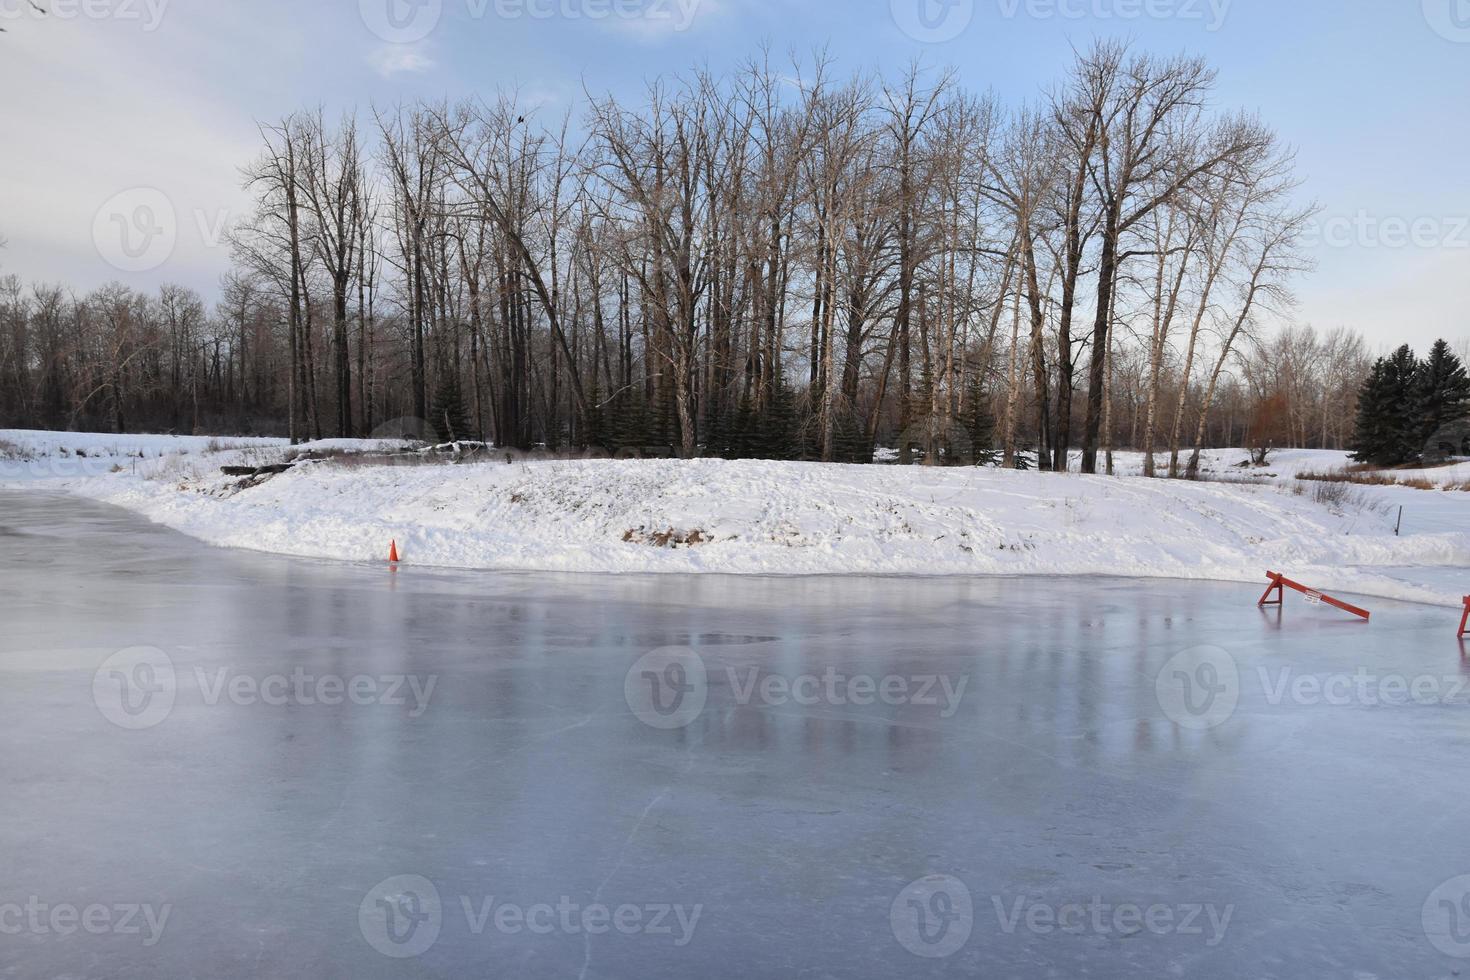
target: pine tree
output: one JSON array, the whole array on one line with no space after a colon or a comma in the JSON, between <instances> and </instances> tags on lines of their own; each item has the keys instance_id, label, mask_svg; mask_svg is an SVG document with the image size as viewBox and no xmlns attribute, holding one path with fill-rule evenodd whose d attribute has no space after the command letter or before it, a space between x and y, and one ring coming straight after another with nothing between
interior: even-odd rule
<instances>
[{"instance_id":1,"label":"pine tree","mask_svg":"<svg viewBox=\"0 0 1470 980\"><path fill-rule=\"evenodd\" d=\"M587 447L610 448L611 440L598 379L595 371L587 395L581 438L582 444Z\"/></svg>"},{"instance_id":2,"label":"pine tree","mask_svg":"<svg viewBox=\"0 0 1470 980\"><path fill-rule=\"evenodd\" d=\"M795 396L789 387L778 383L769 404L760 417L753 455L757 458L776 460L790 460L800 457L799 419Z\"/></svg>"},{"instance_id":3,"label":"pine tree","mask_svg":"<svg viewBox=\"0 0 1470 980\"><path fill-rule=\"evenodd\" d=\"M1392 437L1385 423L1385 380L1387 360L1380 358L1372 367L1369 378L1364 382L1359 394L1352 458L1361 464L1379 464Z\"/></svg>"},{"instance_id":4,"label":"pine tree","mask_svg":"<svg viewBox=\"0 0 1470 980\"><path fill-rule=\"evenodd\" d=\"M805 393L800 395L794 390L790 391L792 419L792 444L787 458L795 460L819 460L822 455L822 434L820 422L813 400L813 391L809 388Z\"/></svg>"},{"instance_id":5,"label":"pine tree","mask_svg":"<svg viewBox=\"0 0 1470 980\"><path fill-rule=\"evenodd\" d=\"M1404 345L1387 358L1378 360L1361 393L1353 458L1359 462L1379 466L1394 466L1417 459L1423 447L1421 399L1420 389L1423 367L1409 346Z\"/></svg>"},{"instance_id":6,"label":"pine tree","mask_svg":"<svg viewBox=\"0 0 1470 980\"><path fill-rule=\"evenodd\" d=\"M673 447L679 441L676 437L676 409L674 389L671 385L665 390L660 390L656 396L656 404L647 414L645 448L662 454Z\"/></svg>"},{"instance_id":7,"label":"pine tree","mask_svg":"<svg viewBox=\"0 0 1470 980\"><path fill-rule=\"evenodd\" d=\"M852 411L839 412L834 422L834 457L836 462L850 464L871 464L874 456L873 448L868 441L866 430L862 418Z\"/></svg>"},{"instance_id":8,"label":"pine tree","mask_svg":"<svg viewBox=\"0 0 1470 980\"><path fill-rule=\"evenodd\" d=\"M1001 455L995 446L994 433L995 421L990 409L989 399L985 396L978 377L973 377L966 386L966 409L964 413L963 423L971 444L971 453L975 466L989 466L997 464Z\"/></svg>"},{"instance_id":9,"label":"pine tree","mask_svg":"<svg viewBox=\"0 0 1470 980\"><path fill-rule=\"evenodd\" d=\"M1417 396L1421 425L1420 446L1434 439L1448 426L1470 416L1470 376L1458 357L1452 352L1448 343L1442 339L1435 343L1426 361L1422 364L1417 381ZM1438 446L1427 446L1428 451L1437 452ZM1445 455L1454 455L1457 450L1452 449Z\"/></svg>"},{"instance_id":10,"label":"pine tree","mask_svg":"<svg viewBox=\"0 0 1470 980\"><path fill-rule=\"evenodd\" d=\"M441 443L470 441L472 435L465 405L458 378L452 371L445 375L436 392L431 411L431 422Z\"/></svg>"},{"instance_id":11,"label":"pine tree","mask_svg":"<svg viewBox=\"0 0 1470 980\"><path fill-rule=\"evenodd\" d=\"M649 439L649 414L646 403L640 395L626 395L618 399L616 407L609 425L609 439L615 451L640 451L647 447Z\"/></svg>"},{"instance_id":12,"label":"pine tree","mask_svg":"<svg viewBox=\"0 0 1470 980\"><path fill-rule=\"evenodd\" d=\"M758 421L757 416L748 395L743 395L738 406L726 440L724 456L729 460L751 458L755 450Z\"/></svg>"}]
</instances>

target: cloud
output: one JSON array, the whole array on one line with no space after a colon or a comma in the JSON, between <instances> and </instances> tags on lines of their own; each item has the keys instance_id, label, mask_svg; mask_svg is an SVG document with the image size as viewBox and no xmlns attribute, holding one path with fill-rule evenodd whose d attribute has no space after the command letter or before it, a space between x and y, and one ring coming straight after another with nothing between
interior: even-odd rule
<instances>
[{"instance_id":1,"label":"cloud","mask_svg":"<svg viewBox=\"0 0 1470 980\"><path fill-rule=\"evenodd\" d=\"M64 281L84 291L121 275L100 253L92 231L103 204L121 193L153 188L165 195L178 215L178 242L168 263L154 272L126 274L127 281L140 285L171 281L208 291L228 266L229 252L209 230L248 207L248 196L241 188L240 168L258 152L250 111L217 99L210 75L195 85L180 85L181 66L194 57L214 56L221 67L238 68L228 52L196 45L195 30L181 18L166 20L159 30L145 33L137 21L102 20L44 21L45 30L10 31L0 63L0 88L8 92L46 92L46 98L15 98L6 103L6 127L15 134L0 157L0 186L6 189L2 232L11 245L0 257L5 271L29 280ZM242 71L220 70L217 75L243 76Z\"/></svg>"},{"instance_id":2,"label":"cloud","mask_svg":"<svg viewBox=\"0 0 1470 980\"><path fill-rule=\"evenodd\" d=\"M437 67L437 62L419 45L387 45L374 50L368 57L369 64L382 78L390 78L402 74L411 74L427 73Z\"/></svg>"}]
</instances>

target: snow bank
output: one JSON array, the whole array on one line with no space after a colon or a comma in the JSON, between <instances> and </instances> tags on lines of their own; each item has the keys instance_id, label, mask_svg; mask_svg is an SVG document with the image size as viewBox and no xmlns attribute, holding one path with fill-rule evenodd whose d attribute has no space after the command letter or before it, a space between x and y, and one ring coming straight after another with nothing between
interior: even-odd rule
<instances>
[{"instance_id":1,"label":"snow bank","mask_svg":"<svg viewBox=\"0 0 1470 980\"><path fill-rule=\"evenodd\" d=\"M288 445L283 439L163 435L159 434L116 434L0 429L0 486L46 479L73 479L124 471L135 472L140 461L232 451L257 451L276 450Z\"/></svg>"},{"instance_id":2,"label":"snow bank","mask_svg":"<svg viewBox=\"0 0 1470 980\"><path fill-rule=\"evenodd\" d=\"M133 460L117 470L60 481L68 490L121 506L215 545L331 559L382 561L393 538L409 564L484 569L643 573L1111 575L1261 581L1267 567L1285 569L1320 588L1455 605L1470 586L1470 494L1363 487L1334 504L1318 502L1313 487L1288 479L1294 469L1329 466L1338 454L1290 455L1272 483L1194 483L972 469L865 467L746 461L561 461L395 466L333 461L308 463L246 490L219 473L220 465L273 462L284 454L276 442L210 453L206 442ZM1408 494L1417 523L1402 537L1393 536L1400 496ZM1231 476L1244 452L1212 454L1207 468ZM1119 472L1141 471L1141 455L1118 458ZM112 449L154 451L158 444L119 442ZM335 448L371 448L371 444L333 444Z\"/></svg>"}]
</instances>

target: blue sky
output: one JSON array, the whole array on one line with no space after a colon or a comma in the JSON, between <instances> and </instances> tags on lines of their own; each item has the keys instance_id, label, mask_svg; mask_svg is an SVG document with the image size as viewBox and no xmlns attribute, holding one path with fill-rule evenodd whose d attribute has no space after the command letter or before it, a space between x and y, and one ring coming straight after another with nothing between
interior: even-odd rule
<instances>
[{"instance_id":1,"label":"blue sky","mask_svg":"<svg viewBox=\"0 0 1470 980\"><path fill-rule=\"evenodd\" d=\"M777 54L826 47L843 67L900 71L910 59L956 68L968 87L994 90L1010 103L1033 97L1063 72L1072 50L1098 36L1124 36L1149 51L1202 53L1220 70L1219 106L1257 111L1298 149L1304 196L1323 205L1325 240L1312 249L1320 268L1298 286L1297 322L1360 328L1375 346L1470 335L1470 0L809 0L255 0L39 0L51 16L32 16L25 0L0 0L0 83L5 94L5 151L0 154L0 272L91 287L114 278L144 286L176 280L212 295L229 253L214 243L221 221L244 206L237 169L256 152L256 122L320 104L329 112L420 97L455 97L513 86L550 116L577 109L581 87L635 96L649 78L699 65L730 69L768 42ZM176 244L167 263L145 272L121 272L94 245L94 225L113 198L142 186L163 191L177 215Z\"/></svg>"}]
</instances>

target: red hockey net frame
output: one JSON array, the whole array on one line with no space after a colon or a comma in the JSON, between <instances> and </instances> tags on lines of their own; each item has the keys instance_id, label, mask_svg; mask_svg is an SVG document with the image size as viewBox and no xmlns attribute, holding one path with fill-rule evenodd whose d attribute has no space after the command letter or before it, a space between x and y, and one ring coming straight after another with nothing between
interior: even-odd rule
<instances>
[{"instance_id":1,"label":"red hockey net frame","mask_svg":"<svg viewBox=\"0 0 1470 980\"><path fill-rule=\"evenodd\" d=\"M1349 613L1366 621L1371 621L1371 613L1368 611L1307 587L1290 579L1279 573L1268 571L1267 575L1271 582L1261 599L1259 606L1284 605L1284 590L1289 588L1302 594L1311 602L1325 604ZM1470 605L1467 605L1467 619L1470 619ZM1274 592L1276 597L1273 601L1271 597Z\"/></svg>"}]
</instances>

